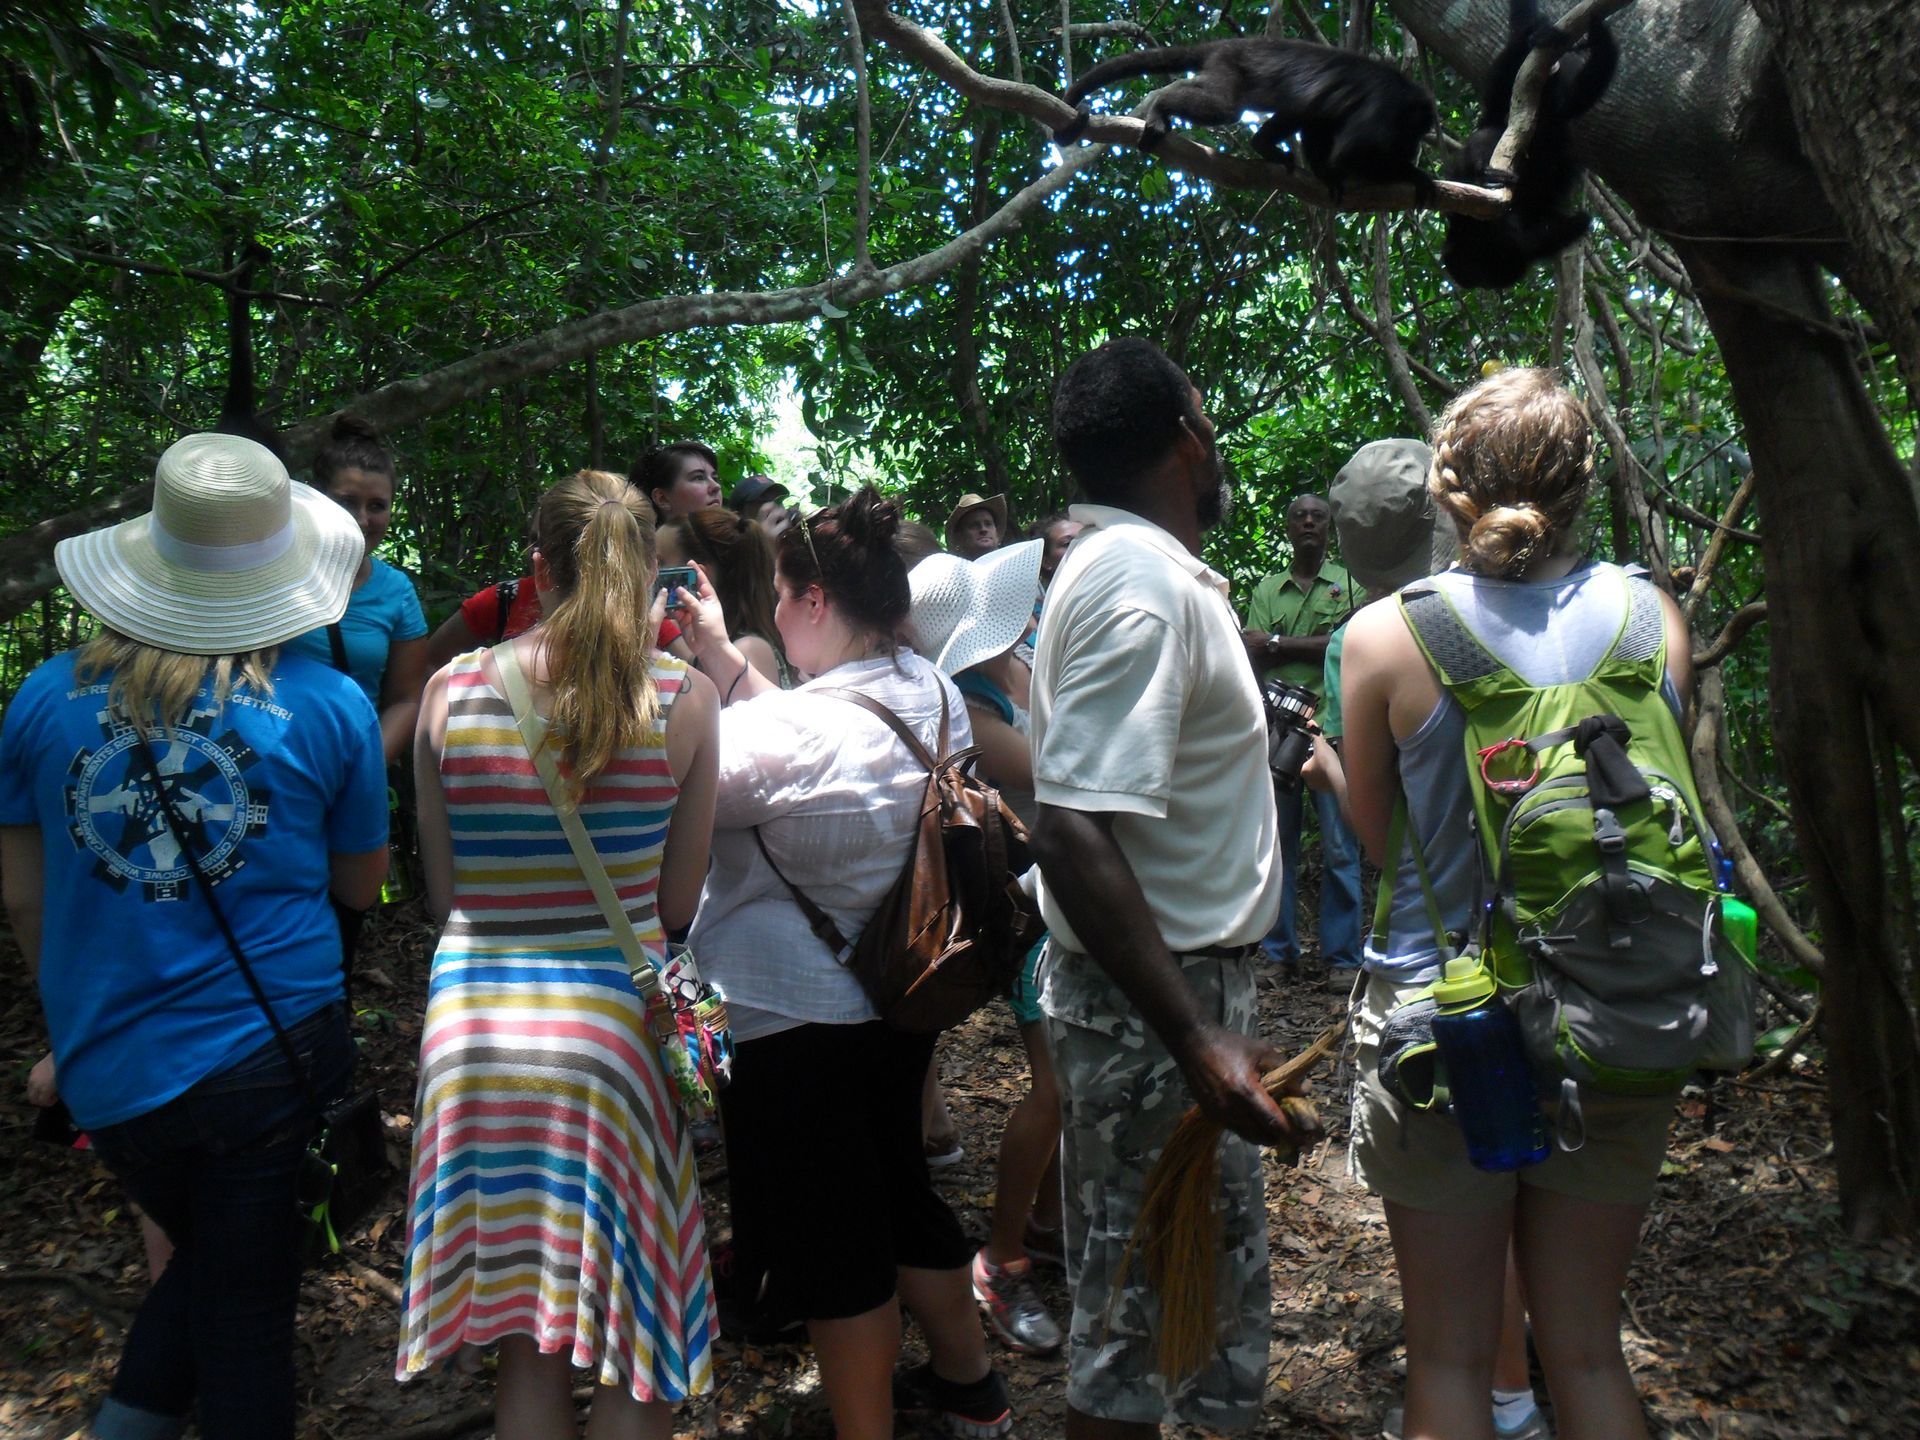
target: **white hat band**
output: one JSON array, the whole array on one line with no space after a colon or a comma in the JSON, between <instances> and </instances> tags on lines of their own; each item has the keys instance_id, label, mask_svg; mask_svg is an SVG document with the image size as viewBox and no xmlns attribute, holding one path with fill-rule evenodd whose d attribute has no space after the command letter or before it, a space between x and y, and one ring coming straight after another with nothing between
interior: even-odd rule
<instances>
[{"instance_id":1,"label":"white hat band","mask_svg":"<svg viewBox=\"0 0 1920 1440\"><path fill-rule=\"evenodd\" d=\"M279 559L293 546L295 538L295 527L291 519L279 530L261 540L230 545L205 545L183 540L167 532L156 519L148 527L149 540L154 551L167 562L186 569L209 573L231 573L252 569Z\"/></svg>"}]
</instances>

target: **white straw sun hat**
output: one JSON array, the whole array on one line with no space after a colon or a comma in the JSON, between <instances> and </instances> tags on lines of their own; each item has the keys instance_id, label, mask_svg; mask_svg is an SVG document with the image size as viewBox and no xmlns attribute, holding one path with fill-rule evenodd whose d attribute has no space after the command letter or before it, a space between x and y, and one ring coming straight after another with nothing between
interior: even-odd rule
<instances>
[{"instance_id":1,"label":"white straw sun hat","mask_svg":"<svg viewBox=\"0 0 1920 1440\"><path fill-rule=\"evenodd\" d=\"M932 555L915 566L909 574L912 602L911 619L922 652L950 676L1004 653L1018 643L1031 625L1035 601L1039 592L1039 568L1045 541L1033 540L1002 548L972 561L945 552Z\"/></svg>"},{"instance_id":2,"label":"white straw sun hat","mask_svg":"<svg viewBox=\"0 0 1920 1440\"><path fill-rule=\"evenodd\" d=\"M55 547L55 566L70 592L100 623L134 640L173 652L198 655L233 654L276 644L339 619L347 604L364 550L364 539L349 512L321 493L291 480L283 464L261 444L237 436L205 433L187 436L170 447L157 462L153 510L133 520L64 540Z\"/></svg>"}]
</instances>

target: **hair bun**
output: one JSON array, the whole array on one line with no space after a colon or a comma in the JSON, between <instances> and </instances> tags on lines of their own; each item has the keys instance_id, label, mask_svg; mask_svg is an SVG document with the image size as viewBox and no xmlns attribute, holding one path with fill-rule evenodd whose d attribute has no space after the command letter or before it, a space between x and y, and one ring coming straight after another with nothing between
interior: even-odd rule
<instances>
[{"instance_id":1,"label":"hair bun","mask_svg":"<svg viewBox=\"0 0 1920 1440\"><path fill-rule=\"evenodd\" d=\"M1525 501L1515 504L1494 506L1474 519L1465 542L1470 568L1477 573L1498 577L1511 577L1524 571L1553 529L1552 521L1537 505Z\"/></svg>"},{"instance_id":2,"label":"hair bun","mask_svg":"<svg viewBox=\"0 0 1920 1440\"><path fill-rule=\"evenodd\" d=\"M838 507L839 526L849 542L859 549L870 553L890 549L900 528L902 516L898 503L870 486L865 486Z\"/></svg>"}]
</instances>

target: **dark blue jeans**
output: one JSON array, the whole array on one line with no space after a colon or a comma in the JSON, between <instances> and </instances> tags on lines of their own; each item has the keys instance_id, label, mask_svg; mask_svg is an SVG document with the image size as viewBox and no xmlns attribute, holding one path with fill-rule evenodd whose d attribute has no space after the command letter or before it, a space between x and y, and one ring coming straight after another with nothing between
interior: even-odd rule
<instances>
[{"instance_id":1,"label":"dark blue jeans","mask_svg":"<svg viewBox=\"0 0 1920 1440\"><path fill-rule=\"evenodd\" d=\"M295 1434L293 1336L301 1263L296 1203L299 1165L318 1116L276 1041L146 1114L90 1132L95 1150L175 1246L174 1256L135 1316L111 1393L94 1424L98 1440L172 1440L196 1408L205 1440L285 1440ZM344 1094L351 1076L353 1049L346 1007L335 1002L288 1029L322 1105Z\"/></svg>"},{"instance_id":2,"label":"dark blue jeans","mask_svg":"<svg viewBox=\"0 0 1920 1440\"><path fill-rule=\"evenodd\" d=\"M1283 891L1280 912L1262 947L1270 959L1290 964L1298 960L1295 919L1305 797L1311 796L1322 848L1322 879L1319 930L1320 951L1325 965L1343 968L1357 967L1361 961L1362 887L1359 841L1345 820L1333 795L1303 787L1291 793L1275 787L1283 871Z\"/></svg>"}]
</instances>

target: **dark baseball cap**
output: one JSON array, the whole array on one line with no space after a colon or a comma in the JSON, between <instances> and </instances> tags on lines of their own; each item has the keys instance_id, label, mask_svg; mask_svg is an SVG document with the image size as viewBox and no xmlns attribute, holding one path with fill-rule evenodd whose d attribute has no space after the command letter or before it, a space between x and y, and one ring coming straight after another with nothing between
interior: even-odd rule
<instances>
[{"instance_id":1,"label":"dark baseball cap","mask_svg":"<svg viewBox=\"0 0 1920 1440\"><path fill-rule=\"evenodd\" d=\"M767 500L789 498L789 492L785 486L762 473L745 477L735 486L727 501L728 508L743 514Z\"/></svg>"}]
</instances>

